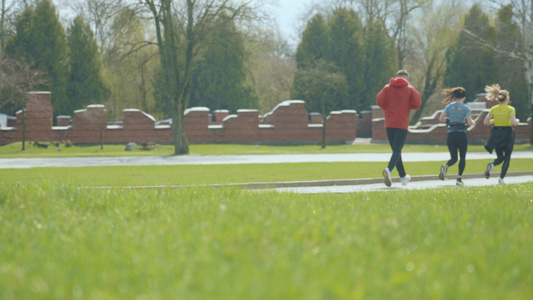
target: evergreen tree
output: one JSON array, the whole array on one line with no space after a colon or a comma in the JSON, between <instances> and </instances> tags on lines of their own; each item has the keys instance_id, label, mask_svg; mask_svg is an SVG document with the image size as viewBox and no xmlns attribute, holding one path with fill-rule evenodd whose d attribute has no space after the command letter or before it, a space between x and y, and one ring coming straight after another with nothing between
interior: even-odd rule
<instances>
[{"instance_id":1,"label":"evergreen tree","mask_svg":"<svg viewBox=\"0 0 533 300\"><path fill-rule=\"evenodd\" d=\"M67 89L67 95L69 100L64 107L68 111L72 111L82 108L88 104L93 103L102 103L109 95L109 90L105 87L101 78L98 57L98 48L92 31L88 25L84 23L83 18L79 16L74 20L67 33L67 39L70 52L69 58L70 70Z\"/></svg>"},{"instance_id":2,"label":"evergreen tree","mask_svg":"<svg viewBox=\"0 0 533 300\"><path fill-rule=\"evenodd\" d=\"M67 70L65 66L67 50L65 39L65 33L56 13L55 6L48 0L42 0L36 5L35 10L28 8L16 19L16 35L8 41L6 48L7 55L14 58L24 58L28 61L32 62L32 68L40 70L47 73L48 83L38 88L51 91L53 100L54 112L62 114L69 113L66 103Z\"/></svg>"},{"instance_id":3,"label":"evergreen tree","mask_svg":"<svg viewBox=\"0 0 533 300\"><path fill-rule=\"evenodd\" d=\"M395 76L397 65L397 56L393 39L389 37L385 25L379 20L369 19L365 28L365 43L366 55L365 72L366 88L363 92L364 96L361 103L361 107L369 110L371 105L375 105L376 97L377 93L382 89L384 85L388 83L391 77Z\"/></svg>"},{"instance_id":4,"label":"evergreen tree","mask_svg":"<svg viewBox=\"0 0 533 300\"><path fill-rule=\"evenodd\" d=\"M223 109L227 109L233 112L242 108L254 109L258 109L258 98L254 89L246 83L245 59L246 55L243 43L239 33L233 21L228 20L226 16L220 16L218 22L214 23L215 28L209 36L209 41L203 54L202 59L198 62L192 77L192 85L193 89L189 103L189 107L200 106L205 106L212 110Z\"/></svg>"},{"instance_id":5,"label":"evergreen tree","mask_svg":"<svg viewBox=\"0 0 533 300\"><path fill-rule=\"evenodd\" d=\"M489 25L489 19L487 15L483 13L479 4L474 4L465 19L464 29L470 33L462 31L455 45L448 51L447 58L447 69L444 79L444 85L450 87L461 86L465 88L467 92L467 100L473 100L475 95L484 91L484 87L497 82L498 78L495 65L495 54L488 47L480 45L472 36L472 34L486 41L494 41L495 37L495 29Z\"/></svg>"},{"instance_id":6,"label":"evergreen tree","mask_svg":"<svg viewBox=\"0 0 533 300\"><path fill-rule=\"evenodd\" d=\"M314 15L308 23L303 33L302 40L297 48L296 55L297 69L305 69L307 66L314 65L317 60L328 57L329 47L329 42L328 31L325 19L322 14L319 13Z\"/></svg>"},{"instance_id":7,"label":"evergreen tree","mask_svg":"<svg viewBox=\"0 0 533 300\"><path fill-rule=\"evenodd\" d=\"M364 59L365 59L364 45L363 26L358 14L354 10L345 8L340 8L334 11L332 18L329 23L329 29L330 51L327 56L328 60L333 61L345 76L348 84L348 96L345 103L340 103L339 106L345 109L352 109L361 110L366 108L361 105L363 98L363 94L366 88L365 77Z\"/></svg>"},{"instance_id":8,"label":"evergreen tree","mask_svg":"<svg viewBox=\"0 0 533 300\"><path fill-rule=\"evenodd\" d=\"M523 75L525 72L525 67L521 61L510 57L506 55L497 55L496 60L498 81L503 88L509 90L512 104L516 110L516 116L524 122L528 117L529 100L528 93L528 88L526 79ZM508 5L498 10L498 17L496 39L496 44L498 48L505 52L511 52L515 49L522 47L520 38L521 34L519 26L514 21L514 15L512 5Z\"/></svg>"},{"instance_id":9,"label":"evergreen tree","mask_svg":"<svg viewBox=\"0 0 533 300\"><path fill-rule=\"evenodd\" d=\"M309 65L304 69L300 69L296 72L293 87L293 93L299 97L293 97L293 99L297 98L306 100L307 110L311 112L320 112L323 117L322 144L322 148L326 148L326 137L327 115L332 111L342 109L341 105L348 96L348 85L345 76L335 64L324 59L315 60L313 65Z\"/></svg>"}]
</instances>

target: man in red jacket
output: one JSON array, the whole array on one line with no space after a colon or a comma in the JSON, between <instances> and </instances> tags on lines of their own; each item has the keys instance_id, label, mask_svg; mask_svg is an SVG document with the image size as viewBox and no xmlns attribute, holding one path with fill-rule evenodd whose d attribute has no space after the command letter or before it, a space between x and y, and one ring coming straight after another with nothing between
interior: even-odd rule
<instances>
[{"instance_id":1,"label":"man in red jacket","mask_svg":"<svg viewBox=\"0 0 533 300\"><path fill-rule=\"evenodd\" d=\"M391 78L389 83L377 94L377 103L385 113L385 125L390 145L392 149L392 155L389 162L388 167L383 170L384 181L386 186L390 187L392 183L391 176L391 171L396 167L400 176L402 185L406 185L410 180L410 176L406 174L401 157L401 152L406 140L408 130L410 111L412 109L419 109L421 105L421 100L419 92L413 86L409 84L408 80L409 74L404 70L399 70L395 78Z\"/></svg>"}]
</instances>

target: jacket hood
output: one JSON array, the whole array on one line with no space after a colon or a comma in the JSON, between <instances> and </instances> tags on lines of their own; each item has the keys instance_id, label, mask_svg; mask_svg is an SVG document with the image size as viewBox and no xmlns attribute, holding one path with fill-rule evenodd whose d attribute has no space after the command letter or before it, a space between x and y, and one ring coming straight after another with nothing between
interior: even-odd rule
<instances>
[{"instance_id":1,"label":"jacket hood","mask_svg":"<svg viewBox=\"0 0 533 300\"><path fill-rule=\"evenodd\" d=\"M393 77L395 78L391 78L389 84L394 87L401 87L409 85L409 83L405 78L399 77Z\"/></svg>"}]
</instances>

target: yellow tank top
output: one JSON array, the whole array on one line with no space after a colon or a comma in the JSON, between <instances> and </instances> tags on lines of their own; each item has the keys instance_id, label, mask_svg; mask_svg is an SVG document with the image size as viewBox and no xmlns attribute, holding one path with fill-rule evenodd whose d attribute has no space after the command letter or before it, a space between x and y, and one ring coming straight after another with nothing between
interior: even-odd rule
<instances>
[{"instance_id":1,"label":"yellow tank top","mask_svg":"<svg viewBox=\"0 0 533 300\"><path fill-rule=\"evenodd\" d=\"M501 104L495 106L491 108L490 113L493 116L494 120L494 126L511 126L511 121L510 116L512 115L516 115L515 110L515 108L509 105L505 104Z\"/></svg>"}]
</instances>

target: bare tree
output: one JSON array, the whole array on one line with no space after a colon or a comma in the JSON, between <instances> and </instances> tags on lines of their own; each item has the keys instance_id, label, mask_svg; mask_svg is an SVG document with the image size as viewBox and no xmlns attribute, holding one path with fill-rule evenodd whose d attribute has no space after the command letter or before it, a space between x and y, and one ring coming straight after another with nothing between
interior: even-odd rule
<instances>
[{"instance_id":1,"label":"bare tree","mask_svg":"<svg viewBox=\"0 0 533 300\"><path fill-rule=\"evenodd\" d=\"M520 35L515 47L509 47L509 45L503 47L497 43L495 44L480 37L469 30L463 29L465 33L469 35L478 45L486 47L492 50L498 54L504 56L521 61L524 66L524 76L528 85L528 91L530 107L530 117L533 117L533 0L491 0L491 3L497 7L495 8L500 8L510 4L512 6L515 18L520 28ZM533 144L533 128L531 129L530 144Z\"/></svg>"},{"instance_id":2,"label":"bare tree","mask_svg":"<svg viewBox=\"0 0 533 300\"><path fill-rule=\"evenodd\" d=\"M1 61L0 68L0 89L2 96L3 103L10 102L17 107L21 107L22 125L22 151L25 150L25 138L26 132L25 113L25 109L28 98L28 93L36 87L45 83L46 83L44 73L38 70L31 69L29 64L22 60L14 60L10 58L6 58Z\"/></svg>"},{"instance_id":3,"label":"bare tree","mask_svg":"<svg viewBox=\"0 0 533 300\"><path fill-rule=\"evenodd\" d=\"M336 0L339 2L351 5L357 6L364 18L381 20L387 27L391 37L394 39L398 57L399 69L402 69L406 59L412 51L410 47L409 38L410 18L416 10L432 4L434 0Z\"/></svg>"},{"instance_id":4,"label":"bare tree","mask_svg":"<svg viewBox=\"0 0 533 300\"><path fill-rule=\"evenodd\" d=\"M0 58L3 57L3 51L5 47L7 39L11 34L13 30L13 24L11 20L18 7L21 5L22 1L20 0L1 0L0 23Z\"/></svg>"},{"instance_id":5,"label":"bare tree","mask_svg":"<svg viewBox=\"0 0 533 300\"><path fill-rule=\"evenodd\" d=\"M61 0L62 4L70 9L76 15L82 16L84 20L89 24L93 32L101 53L106 53L111 46L114 36L114 32L112 28L112 24L116 15L121 11L124 5L122 0L115 0L111 1L107 0L81 0L77 1L67 0Z\"/></svg>"},{"instance_id":6,"label":"bare tree","mask_svg":"<svg viewBox=\"0 0 533 300\"><path fill-rule=\"evenodd\" d=\"M421 99L422 105L420 109L416 111L412 119L412 123L417 122L423 113L423 109L442 83L443 76L446 70L446 53L456 40L459 30L461 14L462 8L458 0L452 0L447 2L424 7L419 13L417 20L410 30L414 39L415 50L410 58L408 56L408 63L413 66L415 70L420 70L418 86L423 87L421 90Z\"/></svg>"},{"instance_id":7,"label":"bare tree","mask_svg":"<svg viewBox=\"0 0 533 300\"><path fill-rule=\"evenodd\" d=\"M141 0L142 4L148 9L155 26L157 41L165 84L164 97L170 101L171 105L172 131L175 150L174 155L189 154L189 146L183 122L185 109L187 108L192 89L191 82L193 67L206 36L213 30L213 25L216 19L223 14L228 21L233 21L248 14L253 9L252 4L261 5L260 1L200 0Z\"/></svg>"}]
</instances>

